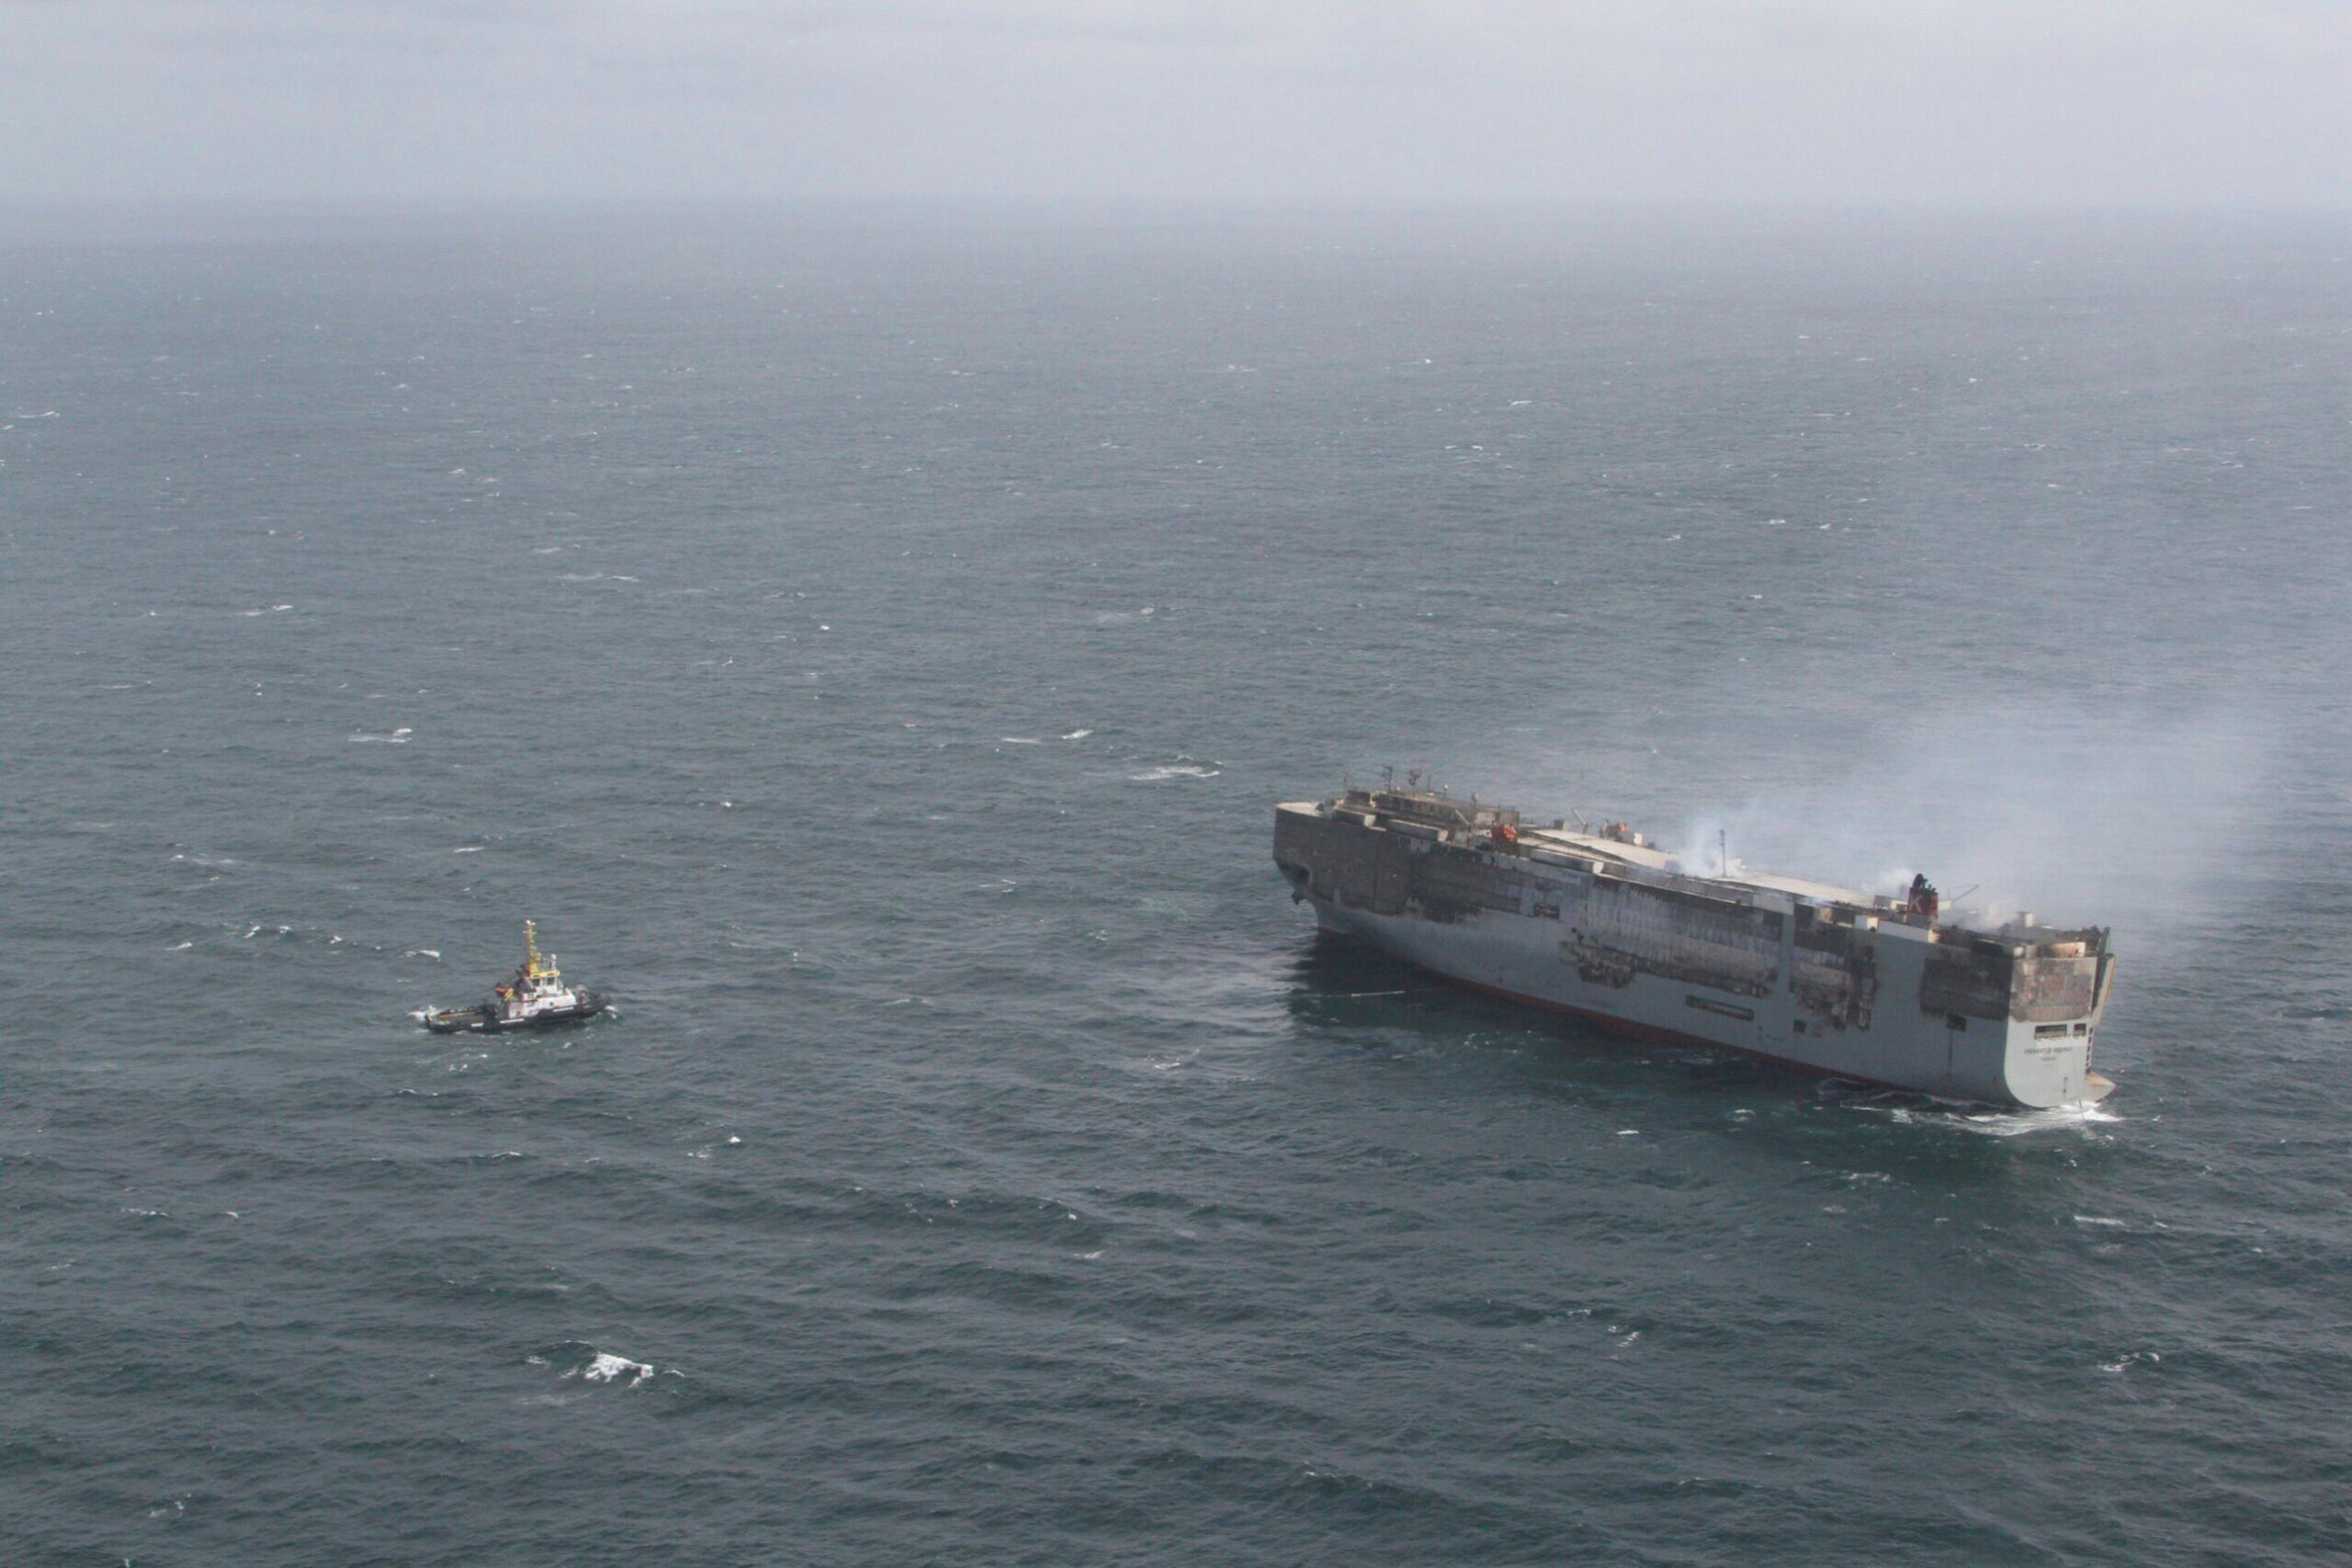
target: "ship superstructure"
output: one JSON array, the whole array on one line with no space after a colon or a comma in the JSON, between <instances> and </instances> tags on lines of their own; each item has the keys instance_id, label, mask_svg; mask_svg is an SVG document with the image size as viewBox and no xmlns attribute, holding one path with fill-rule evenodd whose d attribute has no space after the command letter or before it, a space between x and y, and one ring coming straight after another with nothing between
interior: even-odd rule
<instances>
[{"instance_id":1,"label":"ship superstructure","mask_svg":"<svg viewBox=\"0 0 2352 1568\"><path fill-rule=\"evenodd\" d=\"M1276 807L1275 858L1297 899L1311 901L1323 929L1361 938L1447 979L1523 1002L1579 1014L1618 1032L1740 1049L1830 1074L1968 1100L2041 1108L2099 1099L2113 1086L2090 1068L2091 1045L2115 971L2105 929L2058 930L2019 918L1988 933L1941 920L1936 892L1920 877L1903 900L1796 878L1753 873L1724 859L1720 876L1695 875L1626 826L1529 825L1512 810L1415 784L1349 788L1332 799L1284 802Z\"/></svg>"}]
</instances>

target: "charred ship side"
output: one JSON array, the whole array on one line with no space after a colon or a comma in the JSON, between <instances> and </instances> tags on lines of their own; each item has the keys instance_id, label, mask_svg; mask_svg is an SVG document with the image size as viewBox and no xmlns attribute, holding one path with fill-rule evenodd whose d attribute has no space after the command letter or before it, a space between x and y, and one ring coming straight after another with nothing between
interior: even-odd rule
<instances>
[{"instance_id":1,"label":"charred ship side","mask_svg":"<svg viewBox=\"0 0 2352 1568\"><path fill-rule=\"evenodd\" d=\"M2036 1108L2099 1100L2113 1085L2090 1067L2091 1046L2115 971L2105 929L2058 930L2018 920L1987 933L1940 921L1934 893L1919 881L1907 901L1728 866L1724 876L1693 875L1621 824L1599 831L1526 825L1516 811L1422 787L1353 787L1331 800L1284 802L1276 807L1275 858L1297 900L1312 901L1321 928L1364 939L1428 971L1476 989L1584 1017L1622 1034L1734 1048L1825 1073L1971 1101Z\"/></svg>"}]
</instances>

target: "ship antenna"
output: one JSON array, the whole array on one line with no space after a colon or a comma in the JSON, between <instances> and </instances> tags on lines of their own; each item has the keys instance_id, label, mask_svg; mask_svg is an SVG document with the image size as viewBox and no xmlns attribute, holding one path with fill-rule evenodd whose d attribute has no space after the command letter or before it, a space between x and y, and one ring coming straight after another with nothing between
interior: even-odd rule
<instances>
[{"instance_id":1,"label":"ship antenna","mask_svg":"<svg viewBox=\"0 0 2352 1568\"><path fill-rule=\"evenodd\" d=\"M1719 876L1728 877L1728 830L1719 826Z\"/></svg>"}]
</instances>

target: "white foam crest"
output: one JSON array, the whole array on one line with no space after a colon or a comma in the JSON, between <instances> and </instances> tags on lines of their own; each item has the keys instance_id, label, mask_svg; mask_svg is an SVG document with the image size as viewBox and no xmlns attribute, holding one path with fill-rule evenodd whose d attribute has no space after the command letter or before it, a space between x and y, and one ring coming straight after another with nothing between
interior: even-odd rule
<instances>
[{"instance_id":1,"label":"white foam crest","mask_svg":"<svg viewBox=\"0 0 2352 1568\"><path fill-rule=\"evenodd\" d=\"M379 734L356 732L350 737L351 742L401 745L409 744L413 731L411 727L401 727L387 734Z\"/></svg>"},{"instance_id":2,"label":"white foam crest","mask_svg":"<svg viewBox=\"0 0 2352 1568\"><path fill-rule=\"evenodd\" d=\"M1128 776L1132 782L1159 782L1178 779L1209 779L1221 776L1222 769L1207 769L1192 765L1167 765L1153 768L1143 773Z\"/></svg>"},{"instance_id":3,"label":"white foam crest","mask_svg":"<svg viewBox=\"0 0 2352 1568\"><path fill-rule=\"evenodd\" d=\"M554 1343L524 1357L527 1366L556 1368L558 1379L592 1384L611 1384L630 1389L665 1373L653 1364L602 1350L589 1343L575 1340ZM673 1368L665 1375L680 1376Z\"/></svg>"},{"instance_id":4,"label":"white foam crest","mask_svg":"<svg viewBox=\"0 0 2352 1568\"><path fill-rule=\"evenodd\" d=\"M2089 1130L2102 1125L2119 1123L2123 1118L2090 1102L2031 1110L2005 1111L1987 1110L1939 1112L1919 1117L1977 1135L2005 1138L2040 1133Z\"/></svg>"},{"instance_id":5,"label":"white foam crest","mask_svg":"<svg viewBox=\"0 0 2352 1568\"><path fill-rule=\"evenodd\" d=\"M654 1376L657 1369L649 1363L640 1362L599 1350L588 1364L574 1372L565 1373L566 1377L578 1376L582 1381L591 1383L619 1383L624 1387L633 1387Z\"/></svg>"},{"instance_id":6,"label":"white foam crest","mask_svg":"<svg viewBox=\"0 0 2352 1568\"><path fill-rule=\"evenodd\" d=\"M2086 1131L2124 1119L2097 1102L2080 1102L2038 1109L2000 1109L1904 1090L1878 1088L1829 1077L1816 1088L1815 1098L1844 1110L1885 1116L1894 1124L1938 1126L1976 1135L2004 1138L2045 1132Z\"/></svg>"}]
</instances>

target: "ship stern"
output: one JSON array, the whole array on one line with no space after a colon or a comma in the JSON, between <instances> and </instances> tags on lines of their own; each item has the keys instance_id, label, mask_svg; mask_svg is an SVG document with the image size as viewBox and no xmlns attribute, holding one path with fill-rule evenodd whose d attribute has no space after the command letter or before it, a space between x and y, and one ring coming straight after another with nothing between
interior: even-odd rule
<instances>
[{"instance_id":1,"label":"ship stern","mask_svg":"<svg viewBox=\"0 0 2352 1568\"><path fill-rule=\"evenodd\" d=\"M2093 1043L2115 973L2115 957L2108 949L2108 932L2098 927L2058 933L2037 942L2018 965L2012 989L2010 1074L2057 1098L2042 1103L2065 1105L2094 1103L2113 1090L2112 1081L2091 1069Z\"/></svg>"}]
</instances>

